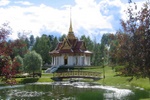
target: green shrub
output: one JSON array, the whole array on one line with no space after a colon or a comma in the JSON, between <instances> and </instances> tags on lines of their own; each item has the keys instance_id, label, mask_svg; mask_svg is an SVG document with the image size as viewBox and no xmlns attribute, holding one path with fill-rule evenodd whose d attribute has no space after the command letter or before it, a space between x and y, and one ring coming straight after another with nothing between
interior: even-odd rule
<instances>
[{"instance_id":1,"label":"green shrub","mask_svg":"<svg viewBox=\"0 0 150 100\"><path fill-rule=\"evenodd\" d=\"M115 72L121 72L124 68L124 66L116 66L115 68Z\"/></svg>"},{"instance_id":2,"label":"green shrub","mask_svg":"<svg viewBox=\"0 0 150 100\"><path fill-rule=\"evenodd\" d=\"M51 65L46 64L42 66L42 70L46 70L46 69L51 67Z\"/></svg>"},{"instance_id":3,"label":"green shrub","mask_svg":"<svg viewBox=\"0 0 150 100\"><path fill-rule=\"evenodd\" d=\"M18 74L13 77L15 78L26 78L26 76L21 74Z\"/></svg>"},{"instance_id":4,"label":"green shrub","mask_svg":"<svg viewBox=\"0 0 150 100\"><path fill-rule=\"evenodd\" d=\"M33 83L38 81L40 79L38 78L25 78L21 80L20 83L24 84L29 83Z\"/></svg>"}]
</instances>

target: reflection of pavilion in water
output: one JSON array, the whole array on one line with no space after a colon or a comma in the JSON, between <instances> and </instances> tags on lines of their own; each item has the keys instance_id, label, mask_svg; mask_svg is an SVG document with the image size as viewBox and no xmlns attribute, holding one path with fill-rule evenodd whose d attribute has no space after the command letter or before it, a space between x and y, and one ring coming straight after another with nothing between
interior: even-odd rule
<instances>
[{"instance_id":1,"label":"reflection of pavilion in water","mask_svg":"<svg viewBox=\"0 0 150 100\"><path fill-rule=\"evenodd\" d=\"M120 89L108 86L105 86L97 85L93 83L77 82L69 83L61 82L63 83L56 82L56 84L55 82L53 86L52 84L52 92L54 96L55 94L55 99L62 99L63 97L67 99L64 100L128 100L133 97L133 92L131 90L125 89Z\"/></svg>"},{"instance_id":2,"label":"reflection of pavilion in water","mask_svg":"<svg viewBox=\"0 0 150 100\"><path fill-rule=\"evenodd\" d=\"M65 65L66 66L90 66L91 64L90 57L92 53L93 52L88 51L86 47L85 42L81 40L77 40L79 39L75 37L72 27L72 22L70 18L70 26L69 31L67 37L65 37L63 41L58 43L58 44L55 49L56 50L51 51L50 54L52 57L52 65L55 66Z\"/></svg>"},{"instance_id":3,"label":"reflection of pavilion in water","mask_svg":"<svg viewBox=\"0 0 150 100\"><path fill-rule=\"evenodd\" d=\"M62 99L63 98L65 100L77 100L77 97L76 96L83 93L87 90L90 90L92 93L92 90L95 90L91 88L87 88L86 89L87 84L80 84L81 86L84 87L85 85L85 88L83 88L82 89L76 86L80 85L78 84L80 83L76 82L75 82L72 84L73 83L61 82L57 82L52 85L52 89L51 93L52 91L52 96L56 98L54 99Z\"/></svg>"}]
</instances>

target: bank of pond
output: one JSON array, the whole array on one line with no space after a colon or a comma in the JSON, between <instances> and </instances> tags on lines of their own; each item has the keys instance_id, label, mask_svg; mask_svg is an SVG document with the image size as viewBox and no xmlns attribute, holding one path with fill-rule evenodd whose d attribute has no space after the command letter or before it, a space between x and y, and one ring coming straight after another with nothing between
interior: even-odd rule
<instances>
[{"instance_id":1,"label":"bank of pond","mask_svg":"<svg viewBox=\"0 0 150 100\"><path fill-rule=\"evenodd\" d=\"M76 100L135 100L146 99L148 100L150 97L150 91L146 90L142 89L144 88L131 87L127 86L129 87L123 88L124 89L118 87L118 88L111 86L104 86L96 83L86 82L71 82L68 81L64 82L54 82L48 83L50 82L44 82L40 83L40 82L35 83L31 83L22 85L4 86L0 86L0 99L7 100L21 100L19 99L28 100L26 99L35 100Z\"/></svg>"},{"instance_id":2,"label":"bank of pond","mask_svg":"<svg viewBox=\"0 0 150 100\"><path fill-rule=\"evenodd\" d=\"M53 74L47 73L42 73L42 76L33 78L32 77L20 78L16 78L18 85L8 86L10 85L1 84L0 87L0 99L5 99L9 100L18 99L26 99L30 98L30 100L52 99L57 100L109 100L107 99L116 100L144 100L149 100L150 98L150 84L148 79L146 78L142 78L138 79L134 78L130 81L131 77L126 77L120 76L110 67L105 67L105 69L100 67L93 67L89 68L85 68L84 71L101 72L105 70L105 78L102 79L97 81L93 81L85 79L72 79L75 81L65 80L61 82L55 82L51 79L53 76ZM101 74L103 78L104 74Z\"/></svg>"}]
</instances>

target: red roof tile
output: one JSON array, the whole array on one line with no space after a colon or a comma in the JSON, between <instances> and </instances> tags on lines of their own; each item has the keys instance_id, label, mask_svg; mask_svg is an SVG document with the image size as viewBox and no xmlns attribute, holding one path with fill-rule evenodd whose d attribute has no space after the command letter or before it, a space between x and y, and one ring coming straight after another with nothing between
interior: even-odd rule
<instances>
[{"instance_id":1,"label":"red roof tile","mask_svg":"<svg viewBox=\"0 0 150 100\"><path fill-rule=\"evenodd\" d=\"M61 48L64 42L59 42L56 48L56 49L49 53L52 54L57 54L61 53L60 54L65 53L89 53L89 54L93 53L87 50L86 49L84 41L78 41L78 39L74 39L72 40L67 40L67 43L68 41L71 46L71 49L63 49ZM85 49L82 48L83 45ZM89 52L87 52L87 51L88 51Z\"/></svg>"}]
</instances>

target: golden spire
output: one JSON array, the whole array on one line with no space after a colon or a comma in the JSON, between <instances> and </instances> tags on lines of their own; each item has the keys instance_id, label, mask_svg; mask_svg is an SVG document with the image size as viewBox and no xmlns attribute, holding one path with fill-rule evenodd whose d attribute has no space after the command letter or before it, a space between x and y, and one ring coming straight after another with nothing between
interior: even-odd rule
<instances>
[{"instance_id":1,"label":"golden spire","mask_svg":"<svg viewBox=\"0 0 150 100\"><path fill-rule=\"evenodd\" d=\"M73 33L72 23L71 14L71 6L70 9L70 22L69 33Z\"/></svg>"},{"instance_id":2,"label":"golden spire","mask_svg":"<svg viewBox=\"0 0 150 100\"><path fill-rule=\"evenodd\" d=\"M74 35L74 34L73 30L72 25L71 12L71 7L70 10L70 25L68 35L67 37L69 40L76 39Z\"/></svg>"}]
</instances>

